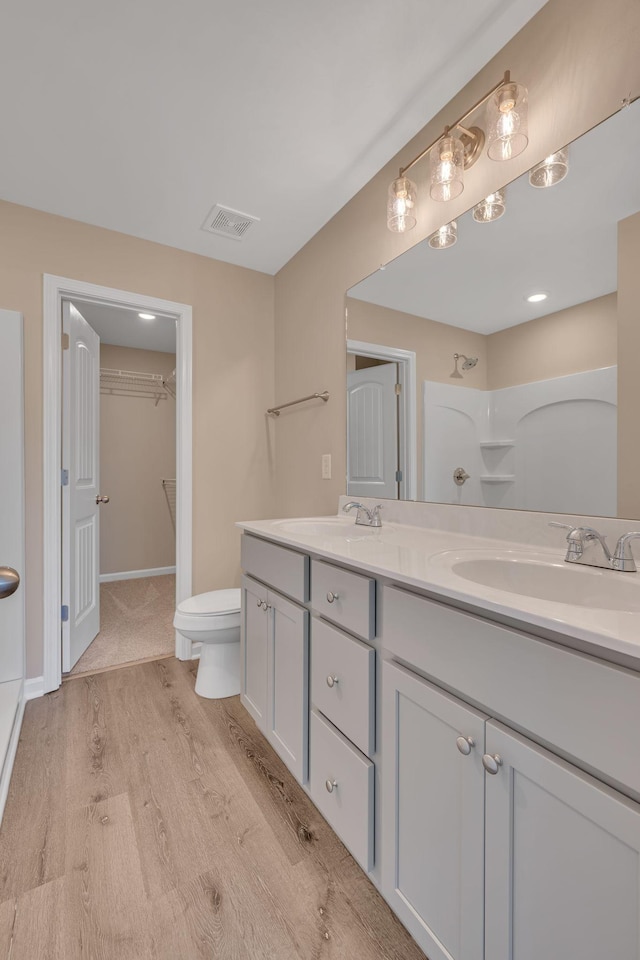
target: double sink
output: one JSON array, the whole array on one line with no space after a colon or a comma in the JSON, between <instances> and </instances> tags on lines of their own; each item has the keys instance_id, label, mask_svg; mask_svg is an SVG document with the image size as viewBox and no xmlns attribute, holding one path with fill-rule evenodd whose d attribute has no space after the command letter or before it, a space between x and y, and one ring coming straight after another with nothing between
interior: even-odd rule
<instances>
[{"instance_id":1,"label":"double sink","mask_svg":"<svg viewBox=\"0 0 640 960\"><path fill-rule=\"evenodd\" d=\"M428 565L434 570L446 571L461 582L483 586L509 594L588 609L614 611L627 614L640 614L640 573L621 573L590 566L565 563L562 558L552 554L521 549L496 550L463 549L438 551L428 557ZM403 525L386 523L380 529L355 524L352 519L338 516L275 521L274 525L285 535L327 539L332 542L370 541L371 545L419 548L420 531Z\"/></svg>"}]
</instances>

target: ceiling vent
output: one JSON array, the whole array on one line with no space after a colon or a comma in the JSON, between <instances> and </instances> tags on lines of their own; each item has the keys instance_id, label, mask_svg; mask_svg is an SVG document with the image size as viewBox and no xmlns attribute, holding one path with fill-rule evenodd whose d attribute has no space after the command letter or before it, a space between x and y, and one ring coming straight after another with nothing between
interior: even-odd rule
<instances>
[{"instance_id":1,"label":"ceiling vent","mask_svg":"<svg viewBox=\"0 0 640 960\"><path fill-rule=\"evenodd\" d=\"M259 218L216 204L210 212L202 225L202 229L213 234L240 241L244 239L253 225L259 222Z\"/></svg>"}]
</instances>

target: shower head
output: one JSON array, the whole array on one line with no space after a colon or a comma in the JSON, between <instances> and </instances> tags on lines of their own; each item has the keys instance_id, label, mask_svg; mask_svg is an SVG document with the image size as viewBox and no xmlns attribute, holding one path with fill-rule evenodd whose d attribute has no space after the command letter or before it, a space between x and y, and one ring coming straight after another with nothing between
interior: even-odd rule
<instances>
[{"instance_id":1,"label":"shower head","mask_svg":"<svg viewBox=\"0 0 640 960\"><path fill-rule=\"evenodd\" d=\"M456 362L456 370L457 368L457 363L458 359L462 359L464 361L462 365L462 370L469 370L476 366L478 362L478 357L468 357L462 354L454 353L454 359Z\"/></svg>"}]
</instances>

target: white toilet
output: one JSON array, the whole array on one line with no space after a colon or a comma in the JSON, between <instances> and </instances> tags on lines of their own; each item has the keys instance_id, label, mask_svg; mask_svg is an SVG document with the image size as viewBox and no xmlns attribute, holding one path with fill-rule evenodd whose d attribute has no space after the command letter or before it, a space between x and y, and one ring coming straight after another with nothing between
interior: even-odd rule
<instances>
[{"instance_id":1,"label":"white toilet","mask_svg":"<svg viewBox=\"0 0 640 960\"><path fill-rule=\"evenodd\" d=\"M202 643L200 658L195 687L196 693L202 697L212 699L230 697L240 693L240 624L241 590L236 588L213 591L194 596L179 603L176 610L173 625L179 633L190 640Z\"/></svg>"}]
</instances>

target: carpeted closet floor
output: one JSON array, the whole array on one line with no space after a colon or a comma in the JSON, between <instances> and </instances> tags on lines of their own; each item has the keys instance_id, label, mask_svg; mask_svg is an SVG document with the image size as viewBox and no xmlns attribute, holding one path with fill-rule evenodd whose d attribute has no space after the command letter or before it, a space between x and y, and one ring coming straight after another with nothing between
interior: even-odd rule
<instances>
[{"instance_id":1,"label":"carpeted closet floor","mask_svg":"<svg viewBox=\"0 0 640 960\"><path fill-rule=\"evenodd\" d=\"M71 674L81 673L165 654L173 654L175 647L175 633L172 623L175 610L175 574L101 583L100 589L100 632L73 668Z\"/></svg>"}]
</instances>

